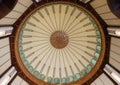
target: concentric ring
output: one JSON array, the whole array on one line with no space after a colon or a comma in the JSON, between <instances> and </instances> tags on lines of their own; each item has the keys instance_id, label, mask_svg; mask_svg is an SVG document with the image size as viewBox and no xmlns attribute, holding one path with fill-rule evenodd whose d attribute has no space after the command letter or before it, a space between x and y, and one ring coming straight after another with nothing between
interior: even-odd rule
<instances>
[{"instance_id":1,"label":"concentric ring","mask_svg":"<svg viewBox=\"0 0 120 85\"><path fill-rule=\"evenodd\" d=\"M16 52L16 57L20 67L24 72L24 73L28 72L30 74L26 76L30 76L33 78L29 78L35 80L39 82L43 81L48 83L57 84L64 84L73 83L77 81L83 83L89 79L95 74L100 66L104 57L105 47L105 43L104 34L102 29L99 23L96 19L92 14L82 7L71 3L65 2L63 4L62 0L61 2L54 3L56 2L46 4L37 8L29 14L28 15L23 21L20 26L16 34L16 38L15 41L18 42L15 46ZM83 82L82 79L84 79L85 80ZM87 77L88 79L85 79Z\"/></svg>"}]
</instances>

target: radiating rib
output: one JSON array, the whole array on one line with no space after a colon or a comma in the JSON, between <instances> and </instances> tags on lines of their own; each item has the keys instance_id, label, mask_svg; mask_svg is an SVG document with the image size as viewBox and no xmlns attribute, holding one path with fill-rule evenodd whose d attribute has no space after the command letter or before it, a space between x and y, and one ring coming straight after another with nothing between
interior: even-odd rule
<instances>
[{"instance_id":1,"label":"radiating rib","mask_svg":"<svg viewBox=\"0 0 120 85\"><path fill-rule=\"evenodd\" d=\"M80 24L80 23L86 19L88 18L86 17L83 18L77 23L70 28L69 31L66 32L68 33L74 28L75 31L75 27ZM80 28L84 27L83 26L83 25L79 27ZM76 31L78 29L77 27Z\"/></svg>"},{"instance_id":2,"label":"radiating rib","mask_svg":"<svg viewBox=\"0 0 120 85\"><path fill-rule=\"evenodd\" d=\"M54 30L58 30L58 26L55 13L57 12L55 12L55 8L56 7L52 6L53 13L56 26L56 29Z\"/></svg>"},{"instance_id":3,"label":"radiating rib","mask_svg":"<svg viewBox=\"0 0 120 85\"><path fill-rule=\"evenodd\" d=\"M61 28L61 11L62 7L63 6L59 5L59 23L58 30L62 29Z\"/></svg>"},{"instance_id":4,"label":"radiating rib","mask_svg":"<svg viewBox=\"0 0 120 85\"><path fill-rule=\"evenodd\" d=\"M82 50L80 51L84 52L84 50L80 48L78 48L78 47L71 44L72 48L73 49L75 50L73 51L82 56L84 55L82 55L74 49ZM89 64L90 62L89 63L85 57L85 59ZM83 58L84 58L84 57L83 56Z\"/></svg>"},{"instance_id":5,"label":"radiating rib","mask_svg":"<svg viewBox=\"0 0 120 85\"><path fill-rule=\"evenodd\" d=\"M79 63L84 67L81 63L80 58L81 57L78 57L81 56L83 58L81 54L76 51L74 51L75 52L75 53L72 53L74 52L72 51L76 49L73 49L75 48L69 47L70 48L70 52L73 54L74 54L75 58L76 58ZM79 69L78 71L81 71L79 70L81 69L77 67L80 67L76 65L77 69ZM77 56L75 55L76 52L78 55L79 53L79 56ZM74 63L76 63L75 61Z\"/></svg>"},{"instance_id":6,"label":"radiating rib","mask_svg":"<svg viewBox=\"0 0 120 85\"><path fill-rule=\"evenodd\" d=\"M44 35L49 36L49 35L40 31L36 31L32 29L25 28L24 31L32 32L35 33L39 33ZM46 32L46 31L45 30L45 32Z\"/></svg>"},{"instance_id":7,"label":"radiating rib","mask_svg":"<svg viewBox=\"0 0 120 85\"><path fill-rule=\"evenodd\" d=\"M49 33L52 31L40 21L39 23L41 24L46 28L48 29L46 30L43 28L38 26L40 25L31 24L32 22L31 23L30 21L26 23L30 25L34 28L36 28L40 30L41 32L41 30L48 34Z\"/></svg>"},{"instance_id":8,"label":"radiating rib","mask_svg":"<svg viewBox=\"0 0 120 85\"><path fill-rule=\"evenodd\" d=\"M39 10L38 12L39 14L47 24L49 26L50 26L51 29L52 29L51 26L47 21L43 15ZM47 26L46 26L41 22L40 23L51 32L54 30L50 30Z\"/></svg>"},{"instance_id":9,"label":"radiating rib","mask_svg":"<svg viewBox=\"0 0 120 85\"><path fill-rule=\"evenodd\" d=\"M69 6L66 6L66 9L64 17L62 23L63 21L61 30L64 30L64 26L66 17L66 15L69 9Z\"/></svg>"},{"instance_id":10,"label":"radiating rib","mask_svg":"<svg viewBox=\"0 0 120 85\"><path fill-rule=\"evenodd\" d=\"M70 15L65 24L63 30L64 28L64 32L65 31L68 24L71 20L71 17L74 13L76 9L77 8L73 8L73 9Z\"/></svg>"}]
</instances>

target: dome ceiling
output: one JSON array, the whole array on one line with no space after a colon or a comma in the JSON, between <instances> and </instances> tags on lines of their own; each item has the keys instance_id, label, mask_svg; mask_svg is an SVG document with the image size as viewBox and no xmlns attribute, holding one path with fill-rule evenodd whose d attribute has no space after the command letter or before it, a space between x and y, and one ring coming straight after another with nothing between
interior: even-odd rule
<instances>
[{"instance_id":1,"label":"dome ceiling","mask_svg":"<svg viewBox=\"0 0 120 85\"><path fill-rule=\"evenodd\" d=\"M101 65L104 58L105 48L105 36L102 27L95 17L87 10L83 7L79 5L68 2L58 1L60 2L53 2L42 5L37 7L26 16L22 21L15 35L15 44L14 46L15 50L15 54L17 62L20 68L27 77L34 82L38 84L40 84L40 82L45 82L55 84L66 84L73 83L78 84L76 83L82 84L89 80L97 72Z\"/></svg>"}]
</instances>

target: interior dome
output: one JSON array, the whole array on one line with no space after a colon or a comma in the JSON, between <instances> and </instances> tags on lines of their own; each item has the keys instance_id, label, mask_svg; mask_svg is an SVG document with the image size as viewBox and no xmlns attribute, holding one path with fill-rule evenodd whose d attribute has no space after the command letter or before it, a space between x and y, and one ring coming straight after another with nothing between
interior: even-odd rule
<instances>
[{"instance_id":1,"label":"interior dome","mask_svg":"<svg viewBox=\"0 0 120 85\"><path fill-rule=\"evenodd\" d=\"M21 23L15 37L15 42L19 43L15 44L15 49L17 49L17 51L15 52L17 60L19 64L21 69L25 74L30 73L32 77L31 80L33 80L32 78L38 79L42 81L55 84L59 84L76 83L76 80L77 81L82 84L92 77L97 71L100 67L102 63L101 61L103 60L105 51L105 44L104 33L99 23L96 19L89 11L85 9L81 6L76 5L69 2L62 2L61 0L61 2L45 4L36 8L31 12L27 15Z\"/></svg>"},{"instance_id":2,"label":"interior dome","mask_svg":"<svg viewBox=\"0 0 120 85\"><path fill-rule=\"evenodd\" d=\"M120 25L119 10L119 6L118 0L0 0L0 85L119 85L120 83L120 41L119 36L120 38Z\"/></svg>"}]
</instances>

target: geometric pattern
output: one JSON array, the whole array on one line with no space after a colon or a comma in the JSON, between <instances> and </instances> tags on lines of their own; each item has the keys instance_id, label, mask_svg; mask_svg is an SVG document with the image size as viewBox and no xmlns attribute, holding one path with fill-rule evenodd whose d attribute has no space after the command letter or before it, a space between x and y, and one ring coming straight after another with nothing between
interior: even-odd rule
<instances>
[{"instance_id":1,"label":"geometric pattern","mask_svg":"<svg viewBox=\"0 0 120 85\"><path fill-rule=\"evenodd\" d=\"M101 32L99 27L94 18L85 10L73 4L67 3L52 3L40 7L40 8L31 13L27 18L22 25L20 29L18 43L18 49L20 57L22 61L22 62L28 71L37 78L45 82L56 84L65 84L73 82L79 80L85 76L92 71L95 65L96 65L101 53L102 48L102 44Z\"/></svg>"}]
</instances>

